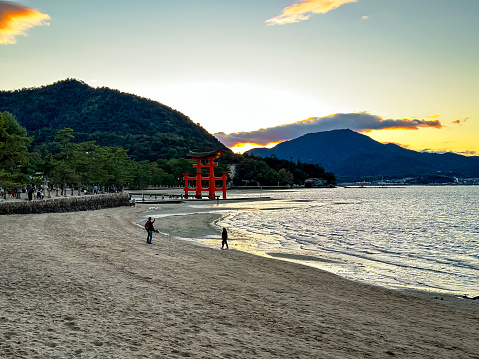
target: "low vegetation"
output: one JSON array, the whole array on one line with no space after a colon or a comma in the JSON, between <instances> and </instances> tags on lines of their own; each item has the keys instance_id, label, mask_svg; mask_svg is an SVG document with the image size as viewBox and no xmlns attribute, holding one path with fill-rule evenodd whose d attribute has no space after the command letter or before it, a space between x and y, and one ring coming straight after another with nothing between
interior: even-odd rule
<instances>
[{"instance_id":1,"label":"low vegetation","mask_svg":"<svg viewBox=\"0 0 479 359\"><path fill-rule=\"evenodd\" d=\"M36 201L32 202L28 201L9 202L3 203L0 207L0 215L17 214L42 213L58 213L79 211L94 210L117 207L130 205L129 199L129 195L121 193L116 194L108 194L100 196L89 196L77 197L57 198L40 201Z\"/></svg>"}]
</instances>

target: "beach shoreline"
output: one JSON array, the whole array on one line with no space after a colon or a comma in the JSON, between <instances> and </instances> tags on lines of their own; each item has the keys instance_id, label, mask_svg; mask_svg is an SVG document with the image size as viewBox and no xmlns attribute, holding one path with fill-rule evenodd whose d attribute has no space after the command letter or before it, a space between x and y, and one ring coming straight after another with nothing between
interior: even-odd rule
<instances>
[{"instance_id":1,"label":"beach shoreline","mask_svg":"<svg viewBox=\"0 0 479 359\"><path fill-rule=\"evenodd\" d=\"M207 246L213 248L218 248L221 244L221 229L222 225L216 224L226 215L231 211L236 209L221 209L205 206L202 211L194 210L185 210L178 207L171 212L171 208L165 213L161 213L158 219L157 226L163 234L175 237L181 240L188 240L193 241L197 244ZM448 292L440 292L432 290L403 287L398 288L390 287L384 287L384 288L398 292L407 295L446 305L473 311L479 312L479 300L472 300L461 295ZM315 268L319 270L328 272L328 270L311 264L318 263L328 263L332 261L326 258L315 256L309 256L305 254L296 254L280 252L265 252L255 251L243 245L243 241L233 237L230 240L230 247L249 254L303 265ZM147 216L152 215L156 211L146 210L136 223L140 226ZM246 198L236 201L236 203L244 203L250 201ZM157 207L141 204L140 205L146 209L153 208L157 209ZM372 283L366 283L369 285L381 287L381 285ZM361 283L350 279L346 279L357 283Z\"/></svg>"},{"instance_id":2,"label":"beach shoreline","mask_svg":"<svg viewBox=\"0 0 479 359\"><path fill-rule=\"evenodd\" d=\"M72 213L1 216L0 305L4 309L0 317L0 356L7 358L125 357L134 358L219 358L288 357L295 358L422 357L426 358L447 357L477 358L479 350L477 322L479 315L476 311L415 297L382 288L352 282L314 268L241 252L198 245L169 236L154 234L152 245L146 245L146 232L136 224L148 208L143 205Z\"/></svg>"}]
</instances>

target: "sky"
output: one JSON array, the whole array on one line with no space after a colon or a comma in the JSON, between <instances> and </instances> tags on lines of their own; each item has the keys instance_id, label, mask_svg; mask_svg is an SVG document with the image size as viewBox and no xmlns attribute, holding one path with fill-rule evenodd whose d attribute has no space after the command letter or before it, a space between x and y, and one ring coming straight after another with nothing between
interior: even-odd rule
<instances>
[{"instance_id":1,"label":"sky","mask_svg":"<svg viewBox=\"0 0 479 359\"><path fill-rule=\"evenodd\" d=\"M68 78L76 78L94 87L108 87L155 100L183 113L236 151L262 146L270 146L312 132L350 128L383 143L395 143L412 150L440 152L449 151L469 155L479 155L479 3L475 0L141 0L134 1L117 0L28 0L22 1L0 1L0 91L47 85Z\"/></svg>"}]
</instances>

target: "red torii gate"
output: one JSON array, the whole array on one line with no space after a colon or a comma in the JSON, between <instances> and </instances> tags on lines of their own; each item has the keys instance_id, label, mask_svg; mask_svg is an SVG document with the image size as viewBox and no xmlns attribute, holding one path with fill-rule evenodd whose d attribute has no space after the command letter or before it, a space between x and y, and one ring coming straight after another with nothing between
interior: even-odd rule
<instances>
[{"instance_id":1,"label":"red torii gate","mask_svg":"<svg viewBox=\"0 0 479 359\"><path fill-rule=\"evenodd\" d=\"M196 167L196 177L189 177L187 173L184 176L185 183L184 190L186 196L188 196L188 192L195 192L197 198L201 198L202 192L208 191L208 198L213 199L215 198L215 191L223 191L223 199L226 199L226 193L227 189L226 185L227 175L223 173L222 177L214 177L214 167L219 165L213 161L225 152L221 150L217 151L207 152L191 152L186 156L196 161L196 164L193 164L193 167ZM203 177L201 171L202 168L209 168L209 173L207 177ZM222 180L222 187L216 189L215 180ZM188 183L190 181L195 181L196 183L195 188L189 188ZM202 181L208 181L208 187L202 187Z\"/></svg>"}]
</instances>

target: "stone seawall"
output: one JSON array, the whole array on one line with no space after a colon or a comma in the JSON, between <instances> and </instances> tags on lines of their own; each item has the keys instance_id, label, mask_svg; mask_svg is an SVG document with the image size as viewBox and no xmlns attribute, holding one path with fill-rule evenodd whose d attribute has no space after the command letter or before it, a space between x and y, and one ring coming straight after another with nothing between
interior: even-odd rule
<instances>
[{"instance_id":1,"label":"stone seawall","mask_svg":"<svg viewBox=\"0 0 479 359\"><path fill-rule=\"evenodd\" d=\"M93 196L73 197L48 199L44 200L4 202L0 204L0 215L16 214L47 213L56 213L93 210L125 206L129 206L129 195L125 193L121 194L106 194Z\"/></svg>"}]
</instances>

